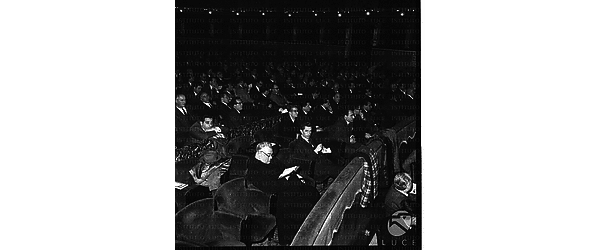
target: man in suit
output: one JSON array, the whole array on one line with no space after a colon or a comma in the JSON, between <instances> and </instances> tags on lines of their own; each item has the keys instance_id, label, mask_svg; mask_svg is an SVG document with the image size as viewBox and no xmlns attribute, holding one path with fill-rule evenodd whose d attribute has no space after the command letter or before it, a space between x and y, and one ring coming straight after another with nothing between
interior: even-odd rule
<instances>
[{"instance_id":1,"label":"man in suit","mask_svg":"<svg viewBox=\"0 0 600 250\"><path fill-rule=\"evenodd\" d=\"M323 144L315 144L311 138L313 129L311 123L305 122L300 127L300 136L289 144L292 154L292 156L302 159L307 159L315 162L315 168L314 179L318 181L322 181L330 177L335 179L339 173L344 169L332 162L339 162L339 158L331 160L328 158L332 157L330 149L323 146Z\"/></svg>"},{"instance_id":2,"label":"man in suit","mask_svg":"<svg viewBox=\"0 0 600 250\"><path fill-rule=\"evenodd\" d=\"M216 78L214 76L208 83L204 85L201 91L207 93L211 99L211 100L215 100L218 98L221 91L219 88L219 86Z\"/></svg>"},{"instance_id":3,"label":"man in suit","mask_svg":"<svg viewBox=\"0 0 600 250\"><path fill-rule=\"evenodd\" d=\"M190 89L193 91L186 93L187 106L193 110L194 111L198 111L201 107L199 106L202 102L200 97L202 92L202 85L195 83L195 85ZM195 114L193 115L197 115L199 114Z\"/></svg>"},{"instance_id":4,"label":"man in suit","mask_svg":"<svg viewBox=\"0 0 600 250\"><path fill-rule=\"evenodd\" d=\"M247 90L247 86L242 79L238 79L238 83L235 87L234 91L236 96L241 98L244 103L253 103L254 101L250 96Z\"/></svg>"},{"instance_id":5,"label":"man in suit","mask_svg":"<svg viewBox=\"0 0 600 250\"><path fill-rule=\"evenodd\" d=\"M261 89L262 93L255 100L256 109L255 110L257 116L262 118L267 117L271 117L279 114L279 106L275 103L269 98L270 94L270 90L268 88L264 87L262 88Z\"/></svg>"},{"instance_id":6,"label":"man in suit","mask_svg":"<svg viewBox=\"0 0 600 250\"><path fill-rule=\"evenodd\" d=\"M175 134L176 140L176 146L180 147L184 145L189 135L190 124L192 120L189 110L185 107L186 103L186 98L184 94L180 93L176 95L176 124Z\"/></svg>"},{"instance_id":7,"label":"man in suit","mask_svg":"<svg viewBox=\"0 0 600 250\"><path fill-rule=\"evenodd\" d=\"M298 107L294 105L290 105L287 110L288 110L288 113L282 115L281 121L279 124L278 131L278 135L292 139L295 139L297 134L299 122L297 118L298 118L298 111L299 113Z\"/></svg>"},{"instance_id":8,"label":"man in suit","mask_svg":"<svg viewBox=\"0 0 600 250\"><path fill-rule=\"evenodd\" d=\"M353 122L356 136L358 141L363 143L367 140L372 137L377 130L376 124L373 119L371 112L372 106L371 101L367 100L363 100L361 105L358 105L355 110L355 118Z\"/></svg>"},{"instance_id":9,"label":"man in suit","mask_svg":"<svg viewBox=\"0 0 600 250\"><path fill-rule=\"evenodd\" d=\"M316 126L322 127L326 127L331 125L334 120L334 115L333 110L331 107L329 100L325 98L324 98L319 101L317 108L316 106L315 108L314 115L312 120Z\"/></svg>"},{"instance_id":10,"label":"man in suit","mask_svg":"<svg viewBox=\"0 0 600 250\"><path fill-rule=\"evenodd\" d=\"M269 98L280 107L284 107L290 103L286 97L282 94L280 92L279 86L276 84L274 84L270 94Z\"/></svg>"},{"instance_id":11,"label":"man in suit","mask_svg":"<svg viewBox=\"0 0 600 250\"><path fill-rule=\"evenodd\" d=\"M338 91L338 93L335 93L332 98L332 102L330 102L331 107L334 112L334 114L336 117L341 115L343 113L344 105L346 105L342 102L341 95Z\"/></svg>"},{"instance_id":12,"label":"man in suit","mask_svg":"<svg viewBox=\"0 0 600 250\"><path fill-rule=\"evenodd\" d=\"M388 191L385 197L384 205L385 211L385 216L391 216L395 212L401 210L407 211L412 214L416 214L417 210L416 195L416 189L412 181L412 178L406 173L397 173L394 178L394 182L392 186Z\"/></svg>"},{"instance_id":13,"label":"man in suit","mask_svg":"<svg viewBox=\"0 0 600 250\"><path fill-rule=\"evenodd\" d=\"M252 99L256 101L255 102L262 97L263 86L263 82L264 81L260 80L259 81L254 84L253 84L252 88L250 88L249 94Z\"/></svg>"},{"instance_id":14,"label":"man in suit","mask_svg":"<svg viewBox=\"0 0 600 250\"><path fill-rule=\"evenodd\" d=\"M226 92L221 92L220 97L220 102L215 105L215 107L218 113L219 119L220 122L224 122L229 120L229 114L232 109L229 104L231 100L231 96Z\"/></svg>"},{"instance_id":15,"label":"man in suit","mask_svg":"<svg viewBox=\"0 0 600 250\"><path fill-rule=\"evenodd\" d=\"M242 112L243 108L243 103L241 99L242 98L235 98L235 100L233 103L233 109L229 111L228 118L229 118L228 123L228 127L232 128L240 126L244 123L246 118Z\"/></svg>"},{"instance_id":16,"label":"man in suit","mask_svg":"<svg viewBox=\"0 0 600 250\"><path fill-rule=\"evenodd\" d=\"M225 134L228 130L224 127L222 128L218 126L213 126L213 117L209 115L204 115L201 120L193 124L190 128L191 143L202 143L210 139L225 139Z\"/></svg>"},{"instance_id":17,"label":"man in suit","mask_svg":"<svg viewBox=\"0 0 600 250\"><path fill-rule=\"evenodd\" d=\"M307 100L303 102L303 105L300 112L299 111L298 119L300 123L301 124L307 122L312 122L313 117L313 113L311 111L312 107L311 105L311 101Z\"/></svg>"},{"instance_id":18,"label":"man in suit","mask_svg":"<svg viewBox=\"0 0 600 250\"><path fill-rule=\"evenodd\" d=\"M353 109L346 109L346 114L340 117L336 123L331 126L326 128L326 130L329 134L329 138L336 141L347 143L355 143L353 123L355 116Z\"/></svg>"},{"instance_id":19,"label":"man in suit","mask_svg":"<svg viewBox=\"0 0 600 250\"><path fill-rule=\"evenodd\" d=\"M273 159L273 150L270 142L262 142L257 144L255 156L249 159L247 164L248 170L246 177L249 183L266 193L277 195L277 212L276 217L278 229L279 243L283 245L289 245L298 231L300 227L314 206L318 201L320 196L315 187L307 184L312 182L309 178L293 172L288 175L279 178L286 166L280 161Z\"/></svg>"},{"instance_id":20,"label":"man in suit","mask_svg":"<svg viewBox=\"0 0 600 250\"><path fill-rule=\"evenodd\" d=\"M218 111L216 107L211 103L211 99L208 93L204 92L201 92L200 97L200 102L197 107L197 112L200 116L205 115L217 116L218 115Z\"/></svg>"}]
</instances>

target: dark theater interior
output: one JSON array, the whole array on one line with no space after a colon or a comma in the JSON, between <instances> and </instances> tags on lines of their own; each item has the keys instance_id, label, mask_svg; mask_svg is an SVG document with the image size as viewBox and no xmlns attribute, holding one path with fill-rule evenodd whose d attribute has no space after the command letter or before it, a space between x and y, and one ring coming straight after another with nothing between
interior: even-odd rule
<instances>
[{"instance_id":1,"label":"dark theater interior","mask_svg":"<svg viewBox=\"0 0 600 250\"><path fill-rule=\"evenodd\" d=\"M175 148L176 158L175 233L176 247L263 246L391 246L403 249L421 249L421 150L420 1L401 1L240 1L176 1L175 5Z\"/></svg>"}]
</instances>

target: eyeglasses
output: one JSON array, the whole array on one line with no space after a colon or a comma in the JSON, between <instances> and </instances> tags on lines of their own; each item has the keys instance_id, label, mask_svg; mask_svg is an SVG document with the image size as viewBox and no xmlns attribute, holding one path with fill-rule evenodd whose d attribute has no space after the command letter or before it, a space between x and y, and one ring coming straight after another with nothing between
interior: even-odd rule
<instances>
[{"instance_id":1,"label":"eyeglasses","mask_svg":"<svg viewBox=\"0 0 600 250\"><path fill-rule=\"evenodd\" d=\"M270 158L272 157L273 153L266 153L263 151L259 151L262 153L266 156Z\"/></svg>"}]
</instances>

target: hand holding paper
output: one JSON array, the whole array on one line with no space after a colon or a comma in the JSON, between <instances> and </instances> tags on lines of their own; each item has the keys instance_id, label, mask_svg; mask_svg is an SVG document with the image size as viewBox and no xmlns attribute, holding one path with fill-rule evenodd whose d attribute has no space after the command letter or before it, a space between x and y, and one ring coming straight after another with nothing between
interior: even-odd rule
<instances>
[{"instance_id":1,"label":"hand holding paper","mask_svg":"<svg viewBox=\"0 0 600 250\"><path fill-rule=\"evenodd\" d=\"M285 169L279 177L278 177L279 179L287 176L296 171L299 167L300 166L296 166L292 167Z\"/></svg>"},{"instance_id":2,"label":"hand holding paper","mask_svg":"<svg viewBox=\"0 0 600 250\"><path fill-rule=\"evenodd\" d=\"M321 153L323 149L323 145L322 144L318 144L320 145L317 145L314 151L314 152L318 154L320 151Z\"/></svg>"}]
</instances>

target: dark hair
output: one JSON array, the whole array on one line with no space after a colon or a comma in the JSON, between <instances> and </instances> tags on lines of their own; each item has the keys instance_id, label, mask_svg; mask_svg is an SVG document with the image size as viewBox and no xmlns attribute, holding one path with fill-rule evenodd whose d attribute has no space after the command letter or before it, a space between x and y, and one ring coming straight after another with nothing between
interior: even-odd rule
<instances>
[{"instance_id":1,"label":"dark hair","mask_svg":"<svg viewBox=\"0 0 600 250\"><path fill-rule=\"evenodd\" d=\"M201 118L202 118L201 121L203 121L207 118L209 118L213 120L214 122L214 117L212 115L208 114L203 114Z\"/></svg>"},{"instance_id":2,"label":"dark hair","mask_svg":"<svg viewBox=\"0 0 600 250\"><path fill-rule=\"evenodd\" d=\"M301 107L306 107L307 105L308 104L312 106L313 105L311 101L309 100L307 100L303 102L303 106Z\"/></svg>"},{"instance_id":3,"label":"dark hair","mask_svg":"<svg viewBox=\"0 0 600 250\"><path fill-rule=\"evenodd\" d=\"M311 127L312 129L312 124L309 122L303 122L305 123L301 123L299 127L300 129L301 130L302 130L306 127Z\"/></svg>"},{"instance_id":4,"label":"dark hair","mask_svg":"<svg viewBox=\"0 0 600 250\"><path fill-rule=\"evenodd\" d=\"M288 112L291 112L292 110L292 108L297 108L295 109L300 110L297 105L290 104L287 106Z\"/></svg>"},{"instance_id":5,"label":"dark hair","mask_svg":"<svg viewBox=\"0 0 600 250\"><path fill-rule=\"evenodd\" d=\"M230 93L224 92L220 94L220 98L227 97L225 96L230 97L232 96L229 94Z\"/></svg>"}]
</instances>

